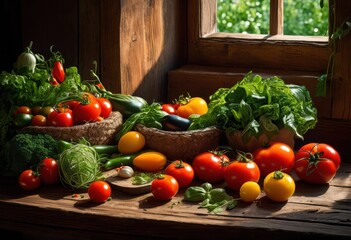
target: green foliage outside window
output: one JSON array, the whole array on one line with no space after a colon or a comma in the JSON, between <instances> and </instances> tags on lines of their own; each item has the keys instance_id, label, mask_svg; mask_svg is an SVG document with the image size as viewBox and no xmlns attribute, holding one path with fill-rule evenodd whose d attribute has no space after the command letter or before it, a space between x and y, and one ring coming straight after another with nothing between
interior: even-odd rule
<instances>
[{"instance_id":1,"label":"green foliage outside window","mask_svg":"<svg viewBox=\"0 0 351 240\"><path fill-rule=\"evenodd\" d=\"M219 32L245 33L258 34L269 34L269 16L270 0L217 0L217 28ZM328 36L328 1L324 1L323 7L320 6L320 0L284 0L284 34L287 35L323 36Z\"/></svg>"}]
</instances>

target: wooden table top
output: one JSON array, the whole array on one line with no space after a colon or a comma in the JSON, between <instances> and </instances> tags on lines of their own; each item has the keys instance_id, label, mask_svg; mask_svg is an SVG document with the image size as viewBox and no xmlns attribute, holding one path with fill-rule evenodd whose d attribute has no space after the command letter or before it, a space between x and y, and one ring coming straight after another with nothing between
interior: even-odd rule
<instances>
[{"instance_id":1,"label":"wooden table top","mask_svg":"<svg viewBox=\"0 0 351 240\"><path fill-rule=\"evenodd\" d=\"M149 239L235 239L298 239L351 239L351 164L343 163L336 176L330 184L322 185L313 185L297 181L295 194L285 203L277 203L270 200L262 193L258 200L251 204L240 202L234 209L216 214L208 213L206 209L199 209L197 203L181 202L184 191L180 191L170 202L160 202L154 199L151 193L134 196L113 189L111 200L103 204L95 204L90 201L87 193L80 193L82 197L72 197L73 192L60 186L43 186L33 192L25 192L19 189L16 182L0 181L0 230L21 232L30 239Z\"/></svg>"}]
</instances>

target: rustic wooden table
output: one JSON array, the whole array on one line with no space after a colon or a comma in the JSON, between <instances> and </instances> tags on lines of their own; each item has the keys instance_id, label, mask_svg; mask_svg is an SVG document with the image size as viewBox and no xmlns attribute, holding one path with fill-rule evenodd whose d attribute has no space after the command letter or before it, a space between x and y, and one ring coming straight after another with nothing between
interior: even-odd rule
<instances>
[{"instance_id":1,"label":"rustic wooden table","mask_svg":"<svg viewBox=\"0 0 351 240\"><path fill-rule=\"evenodd\" d=\"M343 164L336 177L330 184L320 186L312 185L297 181L296 193L285 203L276 203L271 201L262 193L259 199L251 204L240 202L236 208L217 214L209 214L206 209L199 209L196 203L182 203L183 191L179 192L175 198L168 202L158 202L153 198L151 193L136 196L132 196L113 189L112 200L100 205L90 202L86 193L82 193L83 198L72 198L72 191L59 186L44 186L34 192L22 192L14 181L0 181L0 234L11 234L12 238L19 237L23 239L150 239L273 239L351 239L351 164Z\"/></svg>"}]
</instances>

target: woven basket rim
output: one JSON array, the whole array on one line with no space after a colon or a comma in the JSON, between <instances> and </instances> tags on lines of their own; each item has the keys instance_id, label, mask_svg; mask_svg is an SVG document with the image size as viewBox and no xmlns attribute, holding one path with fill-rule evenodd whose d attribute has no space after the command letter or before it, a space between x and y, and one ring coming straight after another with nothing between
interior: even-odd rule
<instances>
[{"instance_id":1,"label":"woven basket rim","mask_svg":"<svg viewBox=\"0 0 351 240\"><path fill-rule=\"evenodd\" d=\"M121 113L117 111L112 111L109 117L100 122L88 122L83 124L66 127L44 126L30 126L26 127L21 130L22 133L30 133L34 134L43 133L50 135L57 140L76 141L80 139L84 138L93 144L103 144L112 143L115 139L115 135L122 124L122 117Z\"/></svg>"},{"instance_id":2,"label":"woven basket rim","mask_svg":"<svg viewBox=\"0 0 351 240\"><path fill-rule=\"evenodd\" d=\"M141 128L141 130L146 130L151 131L157 133L163 134L182 135L186 135L199 133L215 131L221 132L223 131L219 128L215 126L205 127L207 128L193 130L181 131L169 131L161 129L151 127L147 127L139 123L134 127L137 129Z\"/></svg>"}]
</instances>

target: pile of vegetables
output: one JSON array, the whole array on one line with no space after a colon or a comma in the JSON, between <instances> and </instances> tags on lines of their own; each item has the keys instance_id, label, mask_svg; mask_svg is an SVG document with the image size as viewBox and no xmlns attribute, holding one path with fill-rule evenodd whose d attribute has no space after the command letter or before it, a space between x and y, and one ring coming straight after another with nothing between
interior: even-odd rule
<instances>
[{"instance_id":1,"label":"pile of vegetables","mask_svg":"<svg viewBox=\"0 0 351 240\"><path fill-rule=\"evenodd\" d=\"M88 105L96 105L95 100L86 102L87 98L83 97L87 94L93 95L96 100L103 98L110 102L114 111L120 111L125 118L141 110L144 106L148 106L146 101L139 97L117 93L113 93L105 89L95 72L97 72L92 70L92 75L95 79L82 81L77 69L75 66L64 68L64 60L60 52L54 52L52 47L50 48L51 52L50 58L46 60L42 55L33 52L32 47L32 42L19 57L17 61L14 65L14 69L9 72L3 71L0 74L0 153L0 166L7 166L12 160L5 151L5 147L16 134L20 133L22 127L29 125L43 126L48 125L53 126L63 126L67 127L72 126L76 123L79 124L90 122L92 114L84 115L80 113L76 114L76 119L68 118L72 110L61 105L78 100L81 106L78 110L86 109ZM103 110L95 109L93 122L99 120ZM56 113L53 119L49 118L48 113L48 108ZM17 112L18 108L26 107L31 112ZM6 167L1 172L6 172L8 168ZM64 121L57 121L62 119L64 115ZM46 124L48 119L51 124ZM39 113L36 109L41 109Z\"/></svg>"},{"instance_id":2,"label":"pile of vegetables","mask_svg":"<svg viewBox=\"0 0 351 240\"><path fill-rule=\"evenodd\" d=\"M278 133L280 129L286 128L292 131L297 137L302 139L304 134L310 129L315 127L317 120L317 111L313 104L308 90L303 86L289 84L285 84L283 80L277 76L266 78L254 74L250 72L239 82L230 88L220 88L214 94L210 96L209 109L207 113L198 117L193 118L189 129L201 129L210 126L217 126L227 132L241 131L243 140L249 140L252 136L257 138L264 133L269 138Z\"/></svg>"},{"instance_id":3,"label":"pile of vegetables","mask_svg":"<svg viewBox=\"0 0 351 240\"><path fill-rule=\"evenodd\" d=\"M199 202L199 207L214 213L234 208L239 201L226 193L227 189L239 192L240 199L246 202L254 202L261 194L260 180L263 180L263 190L268 198L278 202L286 202L295 192L295 182L289 175L292 170L304 181L316 184L323 184L332 180L340 166L340 157L336 150L327 144L311 143L304 146L296 153L285 143L273 143L269 146L259 148L253 153L238 152L235 156L229 156L226 152L217 150L203 152L195 156L191 163L184 162L180 159L167 159L164 154L146 148L146 138L140 133L133 130L135 124L140 123L146 126L172 131L194 130L215 126L227 132L242 132L243 141L265 134L268 138L274 136L283 128L287 128L300 138L317 123L317 111L306 88L302 86L287 84L278 77L263 78L250 72L239 82L232 87L218 89L210 98L210 103L198 97L181 97L174 103L153 103L149 105L144 99L135 96L113 93L105 89L95 71L91 71L94 81L82 81L76 67L63 68L64 60L59 52L55 52L50 48L52 55L48 61L42 55L32 53L31 43L20 56L13 71L0 73L0 145L1 149L0 160L1 175L18 177L19 186L26 190L34 190L43 184L55 184L60 180L63 186L73 190L85 189L93 202L102 203L111 197L111 187L104 180L103 170L117 169L120 173L119 177L134 177L133 184L151 183L151 192L156 200L169 201L177 194L180 188L185 188L184 201ZM117 145L91 145L83 139L77 143L55 140L50 135L21 133L18 116L25 114L33 115L40 110L51 108L47 116L51 126L68 127L73 126L73 122L68 124L58 121L71 111L77 117L69 117L76 124L83 124L102 118L108 118L112 106L113 110L121 112L124 118L124 122L116 137ZM103 110L99 99L108 100L111 105L107 111ZM227 188L213 188L211 184L224 183ZM90 108L93 103L100 109L82 111ZM202 185L192 186L195 177Z\"/></svg>"}]
</instances>

